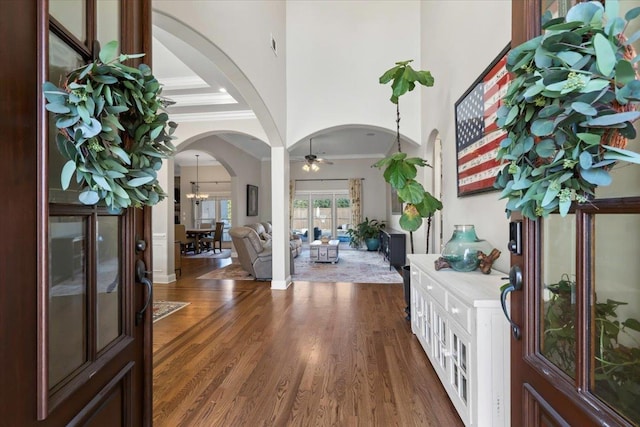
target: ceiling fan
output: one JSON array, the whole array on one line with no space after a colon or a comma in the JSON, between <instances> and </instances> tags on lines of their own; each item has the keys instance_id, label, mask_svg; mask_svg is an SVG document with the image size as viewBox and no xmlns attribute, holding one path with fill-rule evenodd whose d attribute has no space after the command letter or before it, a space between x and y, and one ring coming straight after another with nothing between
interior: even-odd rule
<instances>
[{"instance_id":1,"label":"ceiling fan","mask_svg":"<svg viewBox=\"0 0 640 427\"><path fill-rule=\"evenodd\" d=\"M317 165L319 163L330 165L334 163L327 160L319 157L315 154L313 154L312 147L312 137L309 140L309 154L304 156L304 160L296 160L298 161L302 161L306 164L302 166L305 171L311 170L315 171L319 169Z\"/></svg>"}]
</instances>

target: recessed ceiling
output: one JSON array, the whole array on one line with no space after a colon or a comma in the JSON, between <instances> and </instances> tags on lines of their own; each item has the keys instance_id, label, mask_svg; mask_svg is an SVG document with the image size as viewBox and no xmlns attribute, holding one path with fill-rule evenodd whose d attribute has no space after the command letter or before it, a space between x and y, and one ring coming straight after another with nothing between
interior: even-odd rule
<instances>
[{"instance_id":1,"label":"recessed ceiling","mask_svg":"<svg viewBox=\"0 0 640 427\"><path fill-rule=\"evenodd\" d=\"M224 75L210 60L178 37L154 25L153 30L154 74L163 86L163 95L177 103L166 109L172 119L178 123L182 122L220 118L246 117L253 114L246 103ZM326 130L313 136L313 154L321 154L323 158L332 159L374 158L386 156L394 141L394 135L384 130L353 126ZM264 142L241 133L221 133L217 136L258 159L270 159L270 147ZM305 139L295 144L290 150L290 158L295 159L303 159L309 152L309 140ZM175 156L176 168L195 165L195 150L188 150ZM216 161L211 155L200 151L200 164Z\"/></svg>"}]
</instances>

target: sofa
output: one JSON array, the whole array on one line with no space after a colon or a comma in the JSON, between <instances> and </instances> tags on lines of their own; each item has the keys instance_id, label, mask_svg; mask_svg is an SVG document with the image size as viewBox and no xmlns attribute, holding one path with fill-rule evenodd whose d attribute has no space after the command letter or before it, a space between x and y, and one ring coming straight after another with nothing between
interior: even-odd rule
<instances>
[{"instance_id":1,"label":"sofa","mask_svg":"<svg viewBox=\"0 0 640 427\"><path fill-rule=\"evenodd\" d=\"M257 223L246 224L245 226L250 228L254 230L261 240L265 243L271 244L272 234L272 225L268 222L259 222ZM295 257L299 256L302 251L302 240L300 236L292 233L290 233L289 240L290 247L292 256Z\"/></svg>"},{"instance_id":2,"label":"sofa","mask_svg":"<svg viewBox=\"0 0 640 427\"><path fill-rule=\"evenodd\" d=\"M257 280L270 280L272 277L272 251L270 242L267 244L259 238L258 234L253 228L247 227L231 227L229 231L234 247L238 255L238 258L244 270L251 274Z\"/></svg>"}]
</instances>

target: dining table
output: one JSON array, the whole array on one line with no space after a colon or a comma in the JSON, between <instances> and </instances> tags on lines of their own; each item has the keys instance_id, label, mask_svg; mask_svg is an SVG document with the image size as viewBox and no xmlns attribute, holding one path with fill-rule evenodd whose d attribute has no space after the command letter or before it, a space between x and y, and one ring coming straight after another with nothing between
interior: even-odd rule
<instances>
[{"instance_id":1,"label":"dining table","mask_svg":"<svg viewBox=\"0 0 640 427\"><path fill-rule=\"evenodd\" d=\"M215 228L187 228L186 231L187 236L194 237L195 241L195 247L196 253L200 253L201 251L200 238L207 236L213 236L214 232L215 232Z\"/></svg>"}]
</instances>

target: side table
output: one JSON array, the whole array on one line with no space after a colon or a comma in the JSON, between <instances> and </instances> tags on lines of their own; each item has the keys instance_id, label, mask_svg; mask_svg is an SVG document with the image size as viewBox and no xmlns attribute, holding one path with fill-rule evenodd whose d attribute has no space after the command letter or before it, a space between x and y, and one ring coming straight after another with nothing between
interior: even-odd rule
<instances>
[{"instance_id":1,"label":"side table","mask_svg":"<svg viewBox=\"0 0 640 427\"><path fill-rule=\"evenodd\" d=\"M319 240L314 240L310 245L310 260L317 262L327 262L334 263L338 262L339 254L339 240L331 240L326 243L323 243Z\"/></svg>"}]
</instances>

